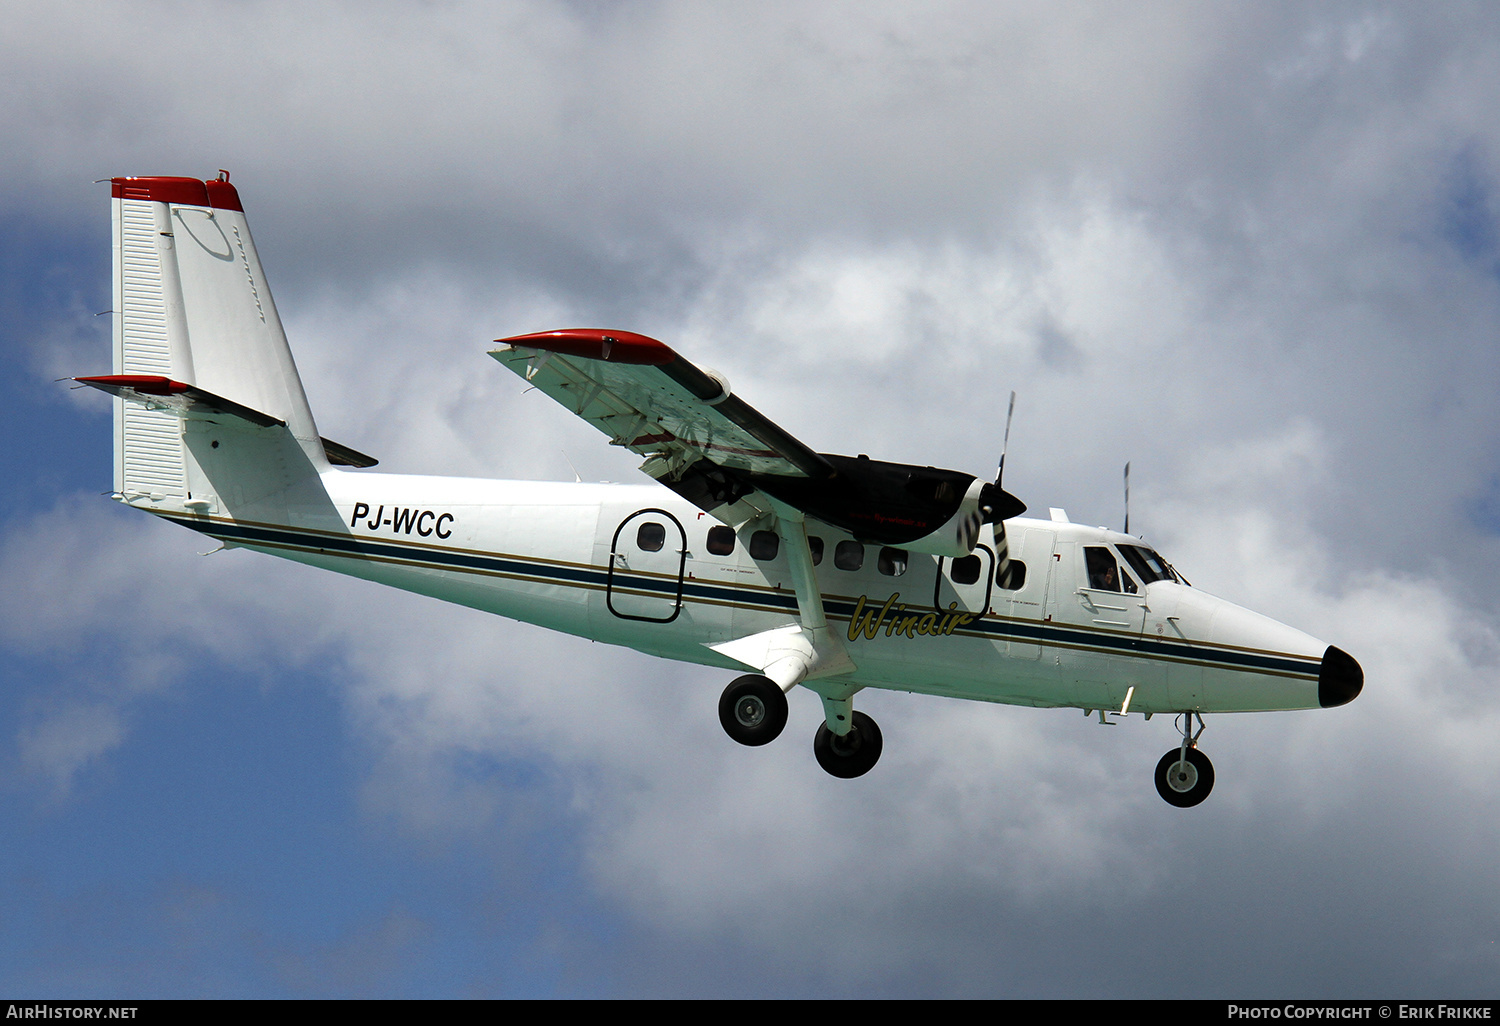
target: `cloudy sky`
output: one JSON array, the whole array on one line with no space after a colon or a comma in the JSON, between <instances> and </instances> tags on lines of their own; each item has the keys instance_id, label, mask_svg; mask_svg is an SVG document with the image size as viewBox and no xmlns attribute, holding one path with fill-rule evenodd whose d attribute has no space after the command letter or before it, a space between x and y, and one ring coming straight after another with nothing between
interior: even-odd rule
<instances>
[{"instance_id":1,"label":"cloudy sky","mask_svg":"<svg viewBox=\"0 0 1500 1026\"><path fill-rule=\"evenodd\" d=\"M69 996L1496 996L1500 967L1500 624L1487 596L1500 572L1500 16L1491 4L586 3L115 4L9 2L0 50L0 413L4 426L0 536L0 993ZM1210 717L1203 742L1219 773L1214 795L1192 812L1163 804L1150 773L1175 736L1167 717L1104 728L1080 715L878 694L861 696L887 738L880 767L852 783L825 776L809 752L819 703L797 691L784 738L763 750L735 746L715 720L723 673L653 660L238 550L203 557L211 542L112 504L108 402L54 380L108 369L109 176L218 173L239 186L322 433L379 457L387 471L549 479L639 480L632 462L483 355L497 336L580 324L642 331L723 372L746 399L815 448L989 473L998 454L1007 392L1020 393L1006 482L1031 508L1118 527L1121 465L1133 462L1132 523L1200 586L1347 648L1366 668L1365 694L1332 712Z\"/></svg>"}]
</instances>

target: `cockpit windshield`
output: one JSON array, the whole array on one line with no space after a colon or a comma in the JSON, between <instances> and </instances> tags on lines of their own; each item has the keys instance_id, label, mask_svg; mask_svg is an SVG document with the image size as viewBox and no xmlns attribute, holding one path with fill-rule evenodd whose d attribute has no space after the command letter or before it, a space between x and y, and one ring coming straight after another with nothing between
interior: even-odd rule
<instances>
[{"instance_id":1,"label":"cockpit windshield","mask_svg":"<svg viewBox=\"0 0 1500 1026\"><path fill-rule=\"evenodd\" d=\"M1155 551L1143 546L1121 544L1118 548L1122 555L1145 584L1160 580L1178 581L1179 577L1173 570Z\"/></svg>"}]
</instances>

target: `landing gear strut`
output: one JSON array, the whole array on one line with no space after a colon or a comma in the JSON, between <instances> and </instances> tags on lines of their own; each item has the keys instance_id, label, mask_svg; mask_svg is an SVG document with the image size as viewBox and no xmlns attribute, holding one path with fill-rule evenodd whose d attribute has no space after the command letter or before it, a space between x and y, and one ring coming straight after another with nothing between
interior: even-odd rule
<instances>
[{"instance_id":1,"label":"landing gear strut","mask_svg":"<svg viewBox=\"0 0 1500 1026\"><path fill-rule=\"evenodd\" d=\"M745 675L734 680L723 692L719 705L719 714L722 726L732 739L746 746L761 746L775 740L783 730L788 718L788 705L784 692L769 678L758 675Z\"/></svg>"},{"instance_id":2,"label":"landing gear strut","mask_svg":"<svg viewBox=\"0 0 1500 1026\"><path fill-rule=\"evenodd\" d=\"M1175 807L1184 808L1196 806L1208 796L1214 784L1214 771L1210 761L1195 745L1204 728L1201 715L1191 712L1179 714L1178 724L1183 736L1182 744L1164 755L1156 767L1155 781L1158 792L1164 800ZM1199 724L1196 732L1191 729L1195 715Z\"/></svg>"},{"instance_id":3,"label":"landing gear strut","mask_svg":"<svg viewBox=\"0 0 1500 1026\"><path fill-rule=\"evenodd\" d=\"M863 712L853 711L849 733L842 736L832 733L825 722L819 725L814 740L814 754L820 765L828 773L840 778L851 779L862 775L870 770L879 759L883 743L880 731L874 720Z\"/></svg>"}]
</instances>

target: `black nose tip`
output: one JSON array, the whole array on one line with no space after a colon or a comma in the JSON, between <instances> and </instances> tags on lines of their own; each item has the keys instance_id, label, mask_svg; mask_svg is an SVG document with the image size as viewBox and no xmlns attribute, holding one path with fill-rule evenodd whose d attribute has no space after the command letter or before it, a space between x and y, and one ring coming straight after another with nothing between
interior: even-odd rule
<instances>
[{"instance_id":1,"label":"black nose tip","mask_svg":"<svg viewBox=\"0 0 1500 1026\"><path fill-rule=\"evenodd\" d=\"M1331 707L1346 704L1359 695L1363 686L1363 672L1358 662L1338 647L1329 646L1325 652L1319 673L1318 690L1319 702L1322 707Z\"/></svg>"}]
</instances>

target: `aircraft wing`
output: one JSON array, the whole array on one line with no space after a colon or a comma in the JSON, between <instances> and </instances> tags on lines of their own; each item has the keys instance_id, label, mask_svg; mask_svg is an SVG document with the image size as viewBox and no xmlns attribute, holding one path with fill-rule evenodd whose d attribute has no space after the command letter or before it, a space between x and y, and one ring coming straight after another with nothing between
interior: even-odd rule
<instances>
[{"instance_id":1,"label":"aircraft wing","mask_svg":"<svg viewBox=\"0 0 1500 1026\"><path fill-rule=\"evenodd\" d=\"M822 480L835 475L831 463L731 393L723 378L696 366L659 341L636 333L595 329L568 329L501 338L491 356L608 436L611 442L648 458L642 469L708 510L750 492L747 475Z\"/></svg>"},{"instance_id":2,"label":"aircraft wing","mask_svg":"<svg viewBox=\"0 0 1500 1026\"><path fill-rule=\"evenodd\" d=\"M866 540L941 555L963 556L974 548L980 523L1019 515L1026 507L1012 495L962 472L814 452L732 393L724 379L689 362L662 342L630 332L595 329L569 329L500 338L490 355L604 433L614 443L646 457L641 470L732 526L770 508L766 496Z\"/></svg>"}]
</instances>

